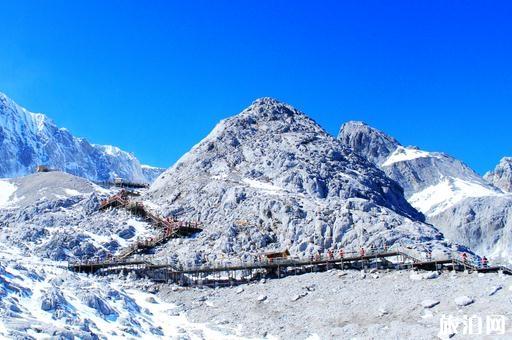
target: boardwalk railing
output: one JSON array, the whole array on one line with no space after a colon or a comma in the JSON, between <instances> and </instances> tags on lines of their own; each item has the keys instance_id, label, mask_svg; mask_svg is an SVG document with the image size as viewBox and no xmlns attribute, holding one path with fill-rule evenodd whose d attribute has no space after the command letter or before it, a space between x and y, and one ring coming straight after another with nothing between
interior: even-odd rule
<instances>
[{"instance_id":1,"label":"boardwalk railing","mask_svg":"<svg viewBox=\"0 0 512 340\"><path fill-rule=\"evenodd\" d=\"M91 273L106 274L133 270L156 281L177 282L185 285L206 284L233 284L233 282L245 282L262 276L269 276L280 277L291 274L326 270L334 268L343 269L366 269L373 268L398 270L402 269L441 270L488 272L501 272L512 276L512 270L501 266L480 266L455 259L452 255L442 258L421 260L414 256L406 249L379 249L369 253L348 252L340 256L309 257L297 258L264 259L257 257L248 260L216 262L206 262L201 264L179 265L172 265L168 263L145 260L131 261L120 261L116 259L85 263L70 263L68 268L73 271Z\"/></svg>"}]
</instances>

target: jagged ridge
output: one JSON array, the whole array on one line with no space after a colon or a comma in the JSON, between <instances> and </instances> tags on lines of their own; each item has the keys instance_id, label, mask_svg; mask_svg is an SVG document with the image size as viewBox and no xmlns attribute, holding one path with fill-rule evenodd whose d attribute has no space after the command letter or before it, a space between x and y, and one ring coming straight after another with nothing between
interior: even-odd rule
<instances>
[{"instance_id":1,"label":"jagged ridge","mask_svg":"<svg viewBox=\"0 0 512 340\"><path fill-rule=\"evenodd\" d=\"M37 165L43 165L80 176L99 181L107 181L119 176L127 181L144 182L151 182L159 175L156 170L145 171L134 155L113 146L98 145L90 144L86 139L74 137L67 129L57 127L53 121L43 114L32 113L21 107L5 95L0 92L0 160L0 177L16 177L32 173Z\"/></svg>"}]
</instances>

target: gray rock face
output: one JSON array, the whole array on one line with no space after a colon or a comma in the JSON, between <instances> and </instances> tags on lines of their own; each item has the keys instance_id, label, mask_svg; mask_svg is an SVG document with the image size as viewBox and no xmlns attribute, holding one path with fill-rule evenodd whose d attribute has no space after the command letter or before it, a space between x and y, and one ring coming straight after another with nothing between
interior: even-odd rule
<instances>
[{"instance_id":1,"label":"gray rock face","mask_svg":"<svg viewBox=\"0 0 512 340\"><path fill-rule=\"evenodd\" d=\"M461 161L442 153L424 151L411 147L403 147L396 140L373 128L357 122L350 122L343 125L339 137L343 144L350 146L361 155L373 161L391 178L398 182L404 189L405 194L411 204L426 215L427 221L438 227L448 239L470 247L475 251L499 261L509 262L512 253L510 211L512 204L512 196L503 194L503 192L487 182ZM511 159L504 158L494 171L486 175L486 179L491 183L506 190L511 177Z\"/></svg>"},{"instance_id":2,"label":"gray rock face","mask_svg":"<svg viewBox=\"0 0 512 340\"><path fill-rule=\"evenodd\" d=\"M436 225L441 226L446 237L450 239L466 245L470 247L475 251L481 254L501 262L510 262L512 258L512 195L505 195L497 197L493 196L474 198L468 198L439 214L428 219Z\"/></svg>"},{"instance_id":3,"label":"gray rock face","mask_svg":"<svg viewBox=\"0 0 512 340\"><path fill-rule=\"evenodd\" d=\"M401 185L407 198L425 189L453 179L471 183L482 188L487 191L496 191L496 189L490 186L476 173L464 163L444 153L422 151L415 147L404 147L397 140L381 131L360 122L347 122L341 127L338 139L345 145L352 148L355 152L379 166L387 175ZM429 211L421 211L429 215ZM452 186L457 190L455 186L452 180Z\"/></svg>"},{"instance_id":4,"label":"gray rock face","mask_svg":"<svg viewBox=\"0 0 512 340\"><path fill-rule=\"evenodd\" d=\"M94 309L101 315L104 317L117 317L118 313L110 307L106 301L95 294L91 293L87 293L81 296L81 301L86 305Z\"/></svg>"},{"instance_id":5,"label":"gray rock face","mask_svg":"<svg viewBox=\"0 0 512 340\"><path fill-rule=\"evenodd\" d=\"M221 252L231 254L244 254L263 248L289 248L298 253L305 253L320 249L349 245L403 241L407 242L440 241L442 237L437 230L420 222L422 217L407 204L398 185L389 179L372 164L345 147L305 115L289 106L268 98L262 98L238 115L222 121L208 136L157 179L150 189L147 198L162 207L162 212L190 219L199 219L205 224L205 231L192 240L182 241L199 254ZM170 243L169 250L178 255L182 249Z\"/></svg>"},{"instance_id":6,"label":"gray rock face","mask_svg":"<svg viewBox=\"0 0 512 340\"><path fill-rule=\"evenodd\" d=\"M116 177L120 177L126 180L150 182L154 179L154 173L147 173L151 177L147 179L141 165L134 155L112 146L90 144L86 139L74 137L68 130L58 127L45 115L32 113L21 107L0 92L0 177L15 177L32 173L37 165L44 165L76 175L99 181L111 180Z\"/></svg>"},{"instance_id":7,"label":"gray rock face","mask_svg":"<svg viewBox=\"0 0 512 340\"><path fill-rule=\"evenodd\" d=\"M58 309L58 308L63 309L67 308L68 303L57 288L53 287L41 297L41 309L45 311L54 311Z\"/></svg>"},{"instance_id":8,"label":"gray rock face","mask_svg":"<svg viewBox=\"0 0 512 340\"><path fill-rule=\"evenodd\" d=\"M503 157L493 171L488 172L484 175L484 179L495 186L506 192L512 192L512 157Z\"/></svg>"},{"instance_id":9,"label":"gray rock face","mask_svg":"<svg viewBox=\"0 0 512 340\"><path fill-rule=\"evenodd\" d=\"M362 122L354 121L349 121L341 126L338 137L342 144L348 146L358 154L363 156L372 163L380 165L382 163L388 158L391 153L397 149L400 144L397 140L381 131L374 128Z\"/></svg>"}]
</instances>

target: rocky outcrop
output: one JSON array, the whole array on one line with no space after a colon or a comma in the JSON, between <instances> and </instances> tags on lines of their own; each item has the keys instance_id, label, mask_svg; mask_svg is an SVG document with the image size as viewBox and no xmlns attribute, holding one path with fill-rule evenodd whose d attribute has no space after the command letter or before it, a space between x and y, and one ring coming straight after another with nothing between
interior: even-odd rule
<instances>
[{"instance_id":1,"label":"rocky outcrop","mask_svg":"<svg viewBox=\"0 0 512 340\"><path fill-rule=\"evenodd\" d=\"M380 165L382 163L388 158L390 154L398 148L400 144L397 140L381 131L374 128L362 122L356 121L350 121L342 125L339 132L338 137L342 144L348 146L358 154L363 156L372 163Z\"/></svg>"},{"instance_id":2,"label":"rocky outcrop","mask_svg":"<svg viewBox=\"0 0 512 340\"><path fill-rule=\"evenodd\" d=\"M484 175L484 179L498 188L506 192L512 192L512 157L503 157L493 171L488 172Z\"/></svg>"}]
</instances>

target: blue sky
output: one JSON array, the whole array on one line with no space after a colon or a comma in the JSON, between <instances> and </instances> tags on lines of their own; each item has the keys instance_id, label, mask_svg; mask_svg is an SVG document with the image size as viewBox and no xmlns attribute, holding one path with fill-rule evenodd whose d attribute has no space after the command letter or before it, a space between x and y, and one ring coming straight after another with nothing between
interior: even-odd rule
<instances>
[{"instance_id":1,"label":"blue sky","mask_svg":"<svg viewBox=\"0 0 512 340\"><path fill-rule=\"evenodd\" d=\"M0 90L30 110L46 113L59 125L96 143L113 144L135 153L143 163L167 167L207 134L220 119L237 113L258 97L271 96L291 104L308 114L330 132L336 134L341 124L348 120L362 120L389 133L406 145L416 145L426 150L444 151L461 159L481 173L493 167L503 155L512 156L512 143L510 137L512 113L512 3L495 1L201 1L0 1Z\"/></svg>"}]
</instances>

